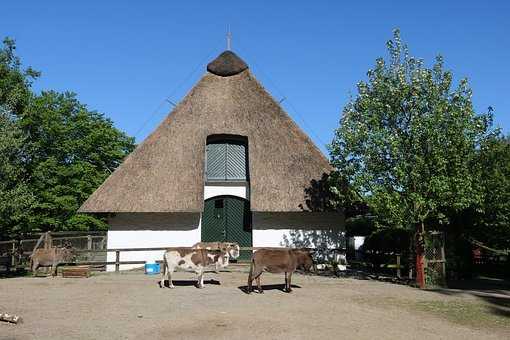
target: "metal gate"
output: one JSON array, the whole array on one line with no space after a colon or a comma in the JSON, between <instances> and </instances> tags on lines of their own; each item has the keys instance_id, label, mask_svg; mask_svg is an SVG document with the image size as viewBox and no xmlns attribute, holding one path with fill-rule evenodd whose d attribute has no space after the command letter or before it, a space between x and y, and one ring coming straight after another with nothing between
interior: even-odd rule
<instances>
[{"instance_id":1,"label":"metal gate","mask_svg":"<svg viewBox=\"0 0 510 340\"><path fill-rule=\"evenodd\" d=\"M430 231L425 234L425 277L426 285L429 287L445 286L446 282L445 263L446 265L444 246L445 245L444 234L437 231Z\"/></svg>"},{"instance_id":2,"label":"metal gate","mask_svg":"<svg viewBox=\"0 0 510 340\"><path fill-rule=\"evenodd\" d=\"M201 238L202 242L236 242L242 247L252 247L252 239L251 216L248 200L232 196L221 196L211 198L205 201L204 212L202 217ZM251 256L251 250L243 250L240 255L239 260L249 260Z\"/></svg>"}]
</instances>

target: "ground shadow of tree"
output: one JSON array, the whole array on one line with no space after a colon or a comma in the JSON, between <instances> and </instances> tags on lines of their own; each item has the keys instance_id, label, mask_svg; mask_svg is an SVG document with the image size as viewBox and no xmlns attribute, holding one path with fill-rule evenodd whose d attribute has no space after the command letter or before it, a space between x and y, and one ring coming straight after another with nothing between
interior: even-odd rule
<instances>
[{"instance_id":1,"label":"ground shadow of tree","mask_svg":"<svg viewBox=\"0 0 510 340\"><path fill-rule=\"evenodd\" d=\"M506 280L497 280L485 278L474 278L476 279L449 281L448 284L449 288L430 289L430 291L445 295L458 295L465 294L474 296L487 303L489 312L496 315L510 318L510 281Z\"/></svg>"}]
</instances>

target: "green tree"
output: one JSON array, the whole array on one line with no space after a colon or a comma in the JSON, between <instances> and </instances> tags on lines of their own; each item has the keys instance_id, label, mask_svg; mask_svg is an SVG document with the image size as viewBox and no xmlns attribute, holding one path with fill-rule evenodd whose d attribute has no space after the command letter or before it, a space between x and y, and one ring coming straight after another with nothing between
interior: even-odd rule
<instances>
[{"instance_id":1,"label":"green tree","mask_svg":"<svg viewBox=\"0 0 510 340\"><path fill-rule=\"evenodd\" d=\"M26 182L26 172L24 166L24 161L27 156L26 152L24 135L17 125L14 116L6 109L0 106L0 240L4 237L8 237L15 233L26 231L27 223L27 217L32 211L32 206L34 198L30 191Z\"/></svg>"},{"instance_id":2,"label":"green tree","mask_svg":"<svg viewBox=\"0 0 510 340\"><path fill-rule=\"evenodd\" d=\"M479 115L474 112L471 100L471 91L466 80L462 79L454 89L451 72L443 70L443 59L438 55L432 68L425 67L422 60L409 55L407 46L401 42L399 30L395 30L393 38L387 45L390 56L388 63L382 58L377 59L374 69L368 71L368 80L358 82L358 95L345 106L341 120L330 149L333 164L347 173L352 184L365 198L369 206L383 224L393 227L416 229L417 280L421 287L424 283L423 270L423 233L426 228L439 229L440 225L447 225L449 220L444 211L458 211L481 203L482 197L476 167L476 150L487 137L492 123L491 113Z\"/></svg>"},{"instance_id":3,"label":"green tree","mask_svg":"<svg viewBox=\"0 0 510 340\"><path fill-rule=\"evenodd\" d=\"M31 96L31 88L32 82L40 76L40 73L29 67L23 71L20 60L15 54L15 50L16 48L14 40L6 37L3 42L3 46L0 50L0 105L10 112L21 113L28 103Z\"/></svg>"},{"instance_id":4,"label":"green tree","mask_svg":"<svg viewBox=\"0 0 510 340\"><path fill-rule=\"evenodd\" d=\"M134 148L134 140L115 128L112 122L101 114L90 110L78 101L74 93L59 93L50 91L34 97L19 119L19 125L26 135L30 151L30 159L26 166L30 176L29 185L36 199L34 207L35 212L29 221L34 228L43 231L50 230L103 229L107 227L102 219L87 215L77 215L76 210Z\"/></svg>"},{"instance_id":5,"label":"green tree","mask_svg":"<svg viewBox=\"0 0 510 340\"><path fill-rule=\"evenodd\" d=\"M76 210L85 200L121 162L124 157L134 149L134 139L129 137L114 127L112 122L102 114L91 110L77 100L75 94L49 91L38 94L32 92L31 84L40 74L30 68L22 69L20 60L15 53L15 44L13 40L6 38L0 52L0 136L0 237L24 231L75 230L99 229L107 227L102 216L86 215L77 215Z\"/></svg>"},{"instance_id":6,"label":"green tree","mask_svg":"<svg viewBox=\"0 0 510 340\"><path fill-rule=\"evenodd\" d=\"M467 232L469 235L493 248L506 249L510 249L510 138L501 135L497 135L490 138L482 144L479 163L481 168L481 172L480 181L483 194L482 207L483 209L475 215L475 220L472 226L469 227Z\"/></svg>"}]
</instances>

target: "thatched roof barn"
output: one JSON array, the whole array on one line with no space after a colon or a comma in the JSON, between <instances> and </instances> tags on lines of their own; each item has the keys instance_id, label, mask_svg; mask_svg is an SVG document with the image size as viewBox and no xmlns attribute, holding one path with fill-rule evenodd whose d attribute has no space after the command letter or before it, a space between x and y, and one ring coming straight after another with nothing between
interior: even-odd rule
<instances>
[{"instance_id":1,"label":"thatched roof barn","mask_svg":"<svg viewBox=\"0 0 510 340\"><path fill-rule=\"evenodd\" d=\"M316 185L331 169L328 161L310 139L291 119L251 73L246 63L231 51L226 51L207 66L207 71L200 80L155 130L123 162L80 208L80 212L109 213L108 248L139 248L181 246L189 246L199 241L221 241L238 242L242 247L259 246L280 246L284 240L293 235L292 230L309 229L337 229L343 225L343 214L315 210L310 203L321 199L320 195L309 196L321 185ZM124 260L155 261L162 255L156 251L126 252ZM248 260L252 254L246 250L241 257ZM113 253L109 253L108 261L113 261Z\"/></svg>"},{"instance_id":2,"label":"thatched roof barn","mask_svg":"<svg viewBox=\"0 0 510 340\"><path fill-rule=\"evenodd\" d=\"M255 78L244 61L231 51L226 51L208 65L207 72L150 136L142 142L80 208L79 212L202 212L204 207L204 178L206 143L208 136L227 134L243 136L248 140L248 155L251 210L255 212L296 212L306 210L305 191L311 181L330 171L329 162L309 138L283 110L280 106Z\"/></svg>"}]
</instances>

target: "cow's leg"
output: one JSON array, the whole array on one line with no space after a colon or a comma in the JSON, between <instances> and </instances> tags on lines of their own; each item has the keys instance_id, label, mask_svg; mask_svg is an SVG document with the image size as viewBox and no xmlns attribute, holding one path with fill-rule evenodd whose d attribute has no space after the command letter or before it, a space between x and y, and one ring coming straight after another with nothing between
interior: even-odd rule
<instances>
[{"instance_id":1,"label":"cow's leg","mask_svg":"<svg viewBox=\"0 0 510 340\"><path fill-rule=\"evenodd\" d=\"M257 285L258 291L258 293L263 294L264 292L261 286L261 282L260 277L262 275L258 275L256 278Z\"/></svg>"},{"instance_id":2,"label":"cow's leg","mask_svg":"<svg viewBox=\"0 0 510 340\"><path fill-rule=\"evenodd\" d=\"M203 267L202 269L198 269L196 273L197 273L197 287L200 288L204 288L204 284L203 279L204 272Z\"/></svg>"},{"instance_id":3,"label":"cow's leg","mask_svg":"<svg viewBox=\"0 0 510 340\"><path fill-rule=\"evenodd\" d=\"M249 294L251 293L253 289L252 288L253 278L254 280L253 274L254 268L254 264L253 259L250 266L250 269L248 277L247 289L247 293Z\"/></svg>"},{"instance_id":4,"label":"cow's leg","mask_svg":"<svg viewBox=\"0 0 510 340\"><path fill-rule=\"evenodd\" d=\"M284 272L285 276L285 283L284 290L287 290L288 284L287 272Z\"/></svg>"},{"instance_id":5,"label":"cow's leg","mask_svg":"<svg viewBox=\"0 0 510 340\"><path fill-rule=\"evenodd\" d=\"M173 285L172 278L171 274L172 274L175 268L173 266L169 266L168 269L167 273L169 284L169 288L173 289L174 288L176 287Z\"/></svg>"},{"instance_id":6,"label":"cow's leg","mask_svg":"<svg viewBox=\"0 0 510 340\"><path fill-rule=\"evenodd\" d=\"M167 264L165 259L163 259L161 274L161 279L159 283L160 288L164 288L165 286L165 280L167 276Z\"/></svg>"},{"instance_id":7,"label":"cow's leg","mask_svg":"<svg viewBox=\"0 0 510 340\"><path fill-rule=\"evenodd\" d=\"M51 267L51 276L53 277L57 276L57 265L58 265L57 263L53 263Z\"/></svg>"},{"instance_id":8,"label":"cow's leg","mask_svg":"<svg viewBox=\"0 0 510 340\"><path fill-rule=\"evenodd\" d=\"M292 292L291 285L291 283L292 271L287 273L289 274L285 276L288 278L286 279L287 287L287 292L290 293Z\"/></svg>"},{"instance_id":9,"label":"cow's leg","mask_svg":"<svg viewBox=\"0 0 510 340\"><path fill-rule=\"evenodd\" d=\"M36 272L39 266L39 262L37 260L33 260L31 269L32 271L32 275L35 276L36 276Z\"/></svg>"}]
</instances>

